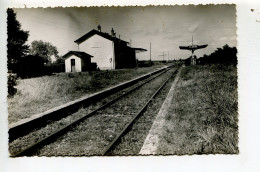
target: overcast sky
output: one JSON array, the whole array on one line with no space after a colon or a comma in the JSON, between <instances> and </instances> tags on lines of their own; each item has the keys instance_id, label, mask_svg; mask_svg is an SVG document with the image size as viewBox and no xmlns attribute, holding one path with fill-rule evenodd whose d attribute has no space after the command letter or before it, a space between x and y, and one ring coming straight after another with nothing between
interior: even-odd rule
<instances>
[{"instance_id":1,"label":"overcast sky","mask_svg":"<svg viewBox=\"0 0 260 172\"><path fill-rule=\"evenodd\" d=\"M91 30L96 29L100 23L102 31L110 33L113 27L117 36L126 41L131 42L132 47L144 48L149 51L142 53L138 53L138 59L143 60L150 59L150 41L152 45L152 59L159 60L163 58L162 53L166 54L165 59L168 59L168 53L170 59L188 58L192 52L185 50L180 50L178 45L191 45L192 35L194 39L194 44L208 44L207 48L195 51L195 54L199 57L205 54L210 54L217 48L227 44L232 47L237 45L236 38L236 12L235 5L209 5L205 6L169 6L147 7L102 7L80 8L55 8L13 9L17 14L17 18L21 24L23 29L29 31L28 45L34 40L41 40L49 42L58 47L59 55L63 55L71 50L77 50L77 45L74 41Z\"/></svg>"}]
</instances>

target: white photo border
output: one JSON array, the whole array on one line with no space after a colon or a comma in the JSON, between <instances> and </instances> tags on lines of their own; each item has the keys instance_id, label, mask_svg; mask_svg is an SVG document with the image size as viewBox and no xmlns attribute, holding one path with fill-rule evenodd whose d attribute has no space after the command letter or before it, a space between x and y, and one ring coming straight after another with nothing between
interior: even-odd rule
<instances>
[{"instance_id":1,"label":"white photo border","mask_svg":"<svg viewBox=\"0 0 260 172\"><path fill-rule=\"evenodd\" d=\"M260 81L259 77L260 71L260 3L256 0L240 1L230 0L203 0L199 1L191 0L177 0L173 1L161 0L160 1L150 0L141 1L135 0L111 0L107 1L79 0L72 1L66 0L41 0L37 1L33 0L5 0L0 2L0 14L1 18L0 31L0 85L1 89L0 96L0 164L0 171L56 171L153 171L247 171L260 171L259 159L260 151L259 146L260 128L258 123L260 119L259 111L260 107ZM23 8L52 7L60 6L64 7L75 6L130 6L161 5L187 5L191 4L195 5L202 4L227 4L236 4L237 12L237 27L238 69L239 110L239 147L240 153L237 155L203 155L181 156L145 156L135 157L80 157L76 158L72 157L53 157L49 158L45 157L41 158L37 157L23 158L9 158L8 150L7 117L7 102L6 98L7 94L7 72L6 61L7 53L6 42L7 38L6 29L6 9L9 7Z\"/></svg>"}]
</instances>

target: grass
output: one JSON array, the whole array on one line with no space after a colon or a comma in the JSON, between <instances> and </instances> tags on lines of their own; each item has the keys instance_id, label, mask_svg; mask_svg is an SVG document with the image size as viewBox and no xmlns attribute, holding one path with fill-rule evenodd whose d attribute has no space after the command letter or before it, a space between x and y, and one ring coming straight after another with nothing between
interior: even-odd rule
<instances>
[{"instance_id":1,"label":"grass","mask_svg":"<svg viewBox=\"0 0 260 172\"><path fill-rule=\"evenodd\" d=\"M190 66L183 69L180 79L175 90L171 108L166 116L166 123L162 131L160 138L160 146L157 151L158 154L175 154L179 155L188 154L236 154L239 152L238 145L238 108L237 79L237 73L236 68L232 66L216 65L210 66Z\"/></svg>"},{"instance_id":2,"label":"grass","mask_svg":"<svg viewBox=\"0 0 260 172\"><path fill-rule=\"evenodd\" d=\"M8 118L10 123L16 122L22 119L27 118L35 114L43 112L50 109L81 97L81 96L90 94L131 79L154 70L154 69L163 66L161 65L160 65L150 67L134 69L126 69L109 71L105 71L93 72L90 75L88 72L76 73L64 73L51 76L46 76L35 78L28 79L18 80L17 90L17 94L13 97L8 99L8 110L9 114Z\"/></svg>"}]
</instances>

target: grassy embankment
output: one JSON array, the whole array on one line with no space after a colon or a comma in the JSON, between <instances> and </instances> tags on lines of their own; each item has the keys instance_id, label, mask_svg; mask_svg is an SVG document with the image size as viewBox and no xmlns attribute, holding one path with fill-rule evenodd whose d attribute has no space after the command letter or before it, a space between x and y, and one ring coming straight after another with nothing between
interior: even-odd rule
<instances>
[{"instance_id":1,"label":"grassy embankment","mask_svg":"<svg viewBox=\"0 0 260 172\"><path fill-rule=\"evenodd\" d=\"M17 87L18 93L12 98L8 98L9 124L31 116L35 114L40 113L52 108L63 104L81 97L104 89L144 74L149 72L155 70L155 68L161 67L164 65L156 65L156 66L134 69L127 69L108 71L97 71L90 74L88 72L76 73L64 73L56 75L50 76L46 76L35 78L19 80Z\"/></svg>"},{"instance_id":2,"label":"grassy embankment","mask_svg":"<svg viewBox=\"0 0 260 172\"><path fill-rule=\"evenodd\" d=\"M134 109L139 110L143 104L141 100L148 99L149 95L154 91L152 90L156 88L156 83L163 78L160 77L151 82L148 86L144 86L137 90L136 94L128 95L127 98L122 98L128 100L120 100L115 103L112 107L107 108L111 110L103 110L98 112L93 116L87 119L82 123L76 127L69 133L74 133L65 135L61 138L62 142L56 141L52 146L48 146L41 152L45 152L44 155L52 156L63 155L61 156L70 155L88 155L93 154L97 155L97 148L93 148L99 146L101 151L104 147L104 141L99 141L103 138L107 144L111 141L111 133L113 137L118 134L120 127L122 128L127 121L135 114ZM23 149L27 146L34 143L43 138L49 135L53 132L69 124L70 122L80 118L101 106L106 102L113 99L124 92L131 89L128 88L123 91L117 95L111 95L99 102L89 106L88 108L82 108L77 112L66 117L56 122L50 122L47 126L40 129L32 132L26 136L18 138L13 142L9 144L9 150L11 154L18 152ZM152 120L149 116L145 115L147 119ZM54 148L56 144L59 148ZM145 125L148 129L149 131L149 126ZM138 142L142 141L140 138ZM142 132L144 136L145 139L145 134Z\"/></svg>"},{"instance_id":3,"label":"grassy embankment","mask_svg":"<svg viewBox=\"0 0 260 172\"><path fill-rule=\"evenodd\" d=\"M235 154L239 152L238 147L238 105L237 82L237 72L235 67L231 66L217 65L211 66L190 66L183 69L180 79L175 90L173 102L169 112L166 117L166 124L163 128L162 135L160 139L160 146L157 153L162 154L213 154L217 153L226 154Z\"/></svg>"}]
</instances>

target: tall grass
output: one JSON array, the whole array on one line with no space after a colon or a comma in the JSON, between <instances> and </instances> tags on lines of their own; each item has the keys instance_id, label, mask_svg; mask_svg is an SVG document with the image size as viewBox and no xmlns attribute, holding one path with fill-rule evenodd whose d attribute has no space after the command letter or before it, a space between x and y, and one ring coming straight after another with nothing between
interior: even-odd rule
<instances>
[{"instance_id":1,"label":"tall grass","mask_svg":"<svg viewBox=\"0 0 260 172\"><path fill-rule=\"evenodd\" d=\"M42 77L18 80L17 89L17 94L12 97L8 99L9 124L20 120L21 119L29 117L34 114L38 113L43 112L49 109L84 96L101 90L136 77L143 74L162 66L154 66L149 68L127 69L108 71L96 71L89 74L88 72L76 73L63 73L51 76L44 76Z\"/></svg>"},{"instance_id":2,"label":"tall grass","mask_svg":"<svg viewBox=\"0 0 260 172\"><path fill-rule=\"evenodd\" d=\"M205 154L226 153L231 154L238 153L238 112L237 75L236 68L232 66L216 65L211 66L191 66L184 69L177 85L172 104L172 106L166 118L167 122L164 128L164 135L161 139L162 145L159 149L159 153L182 154Z\"/></svg>"}]
</instances>

